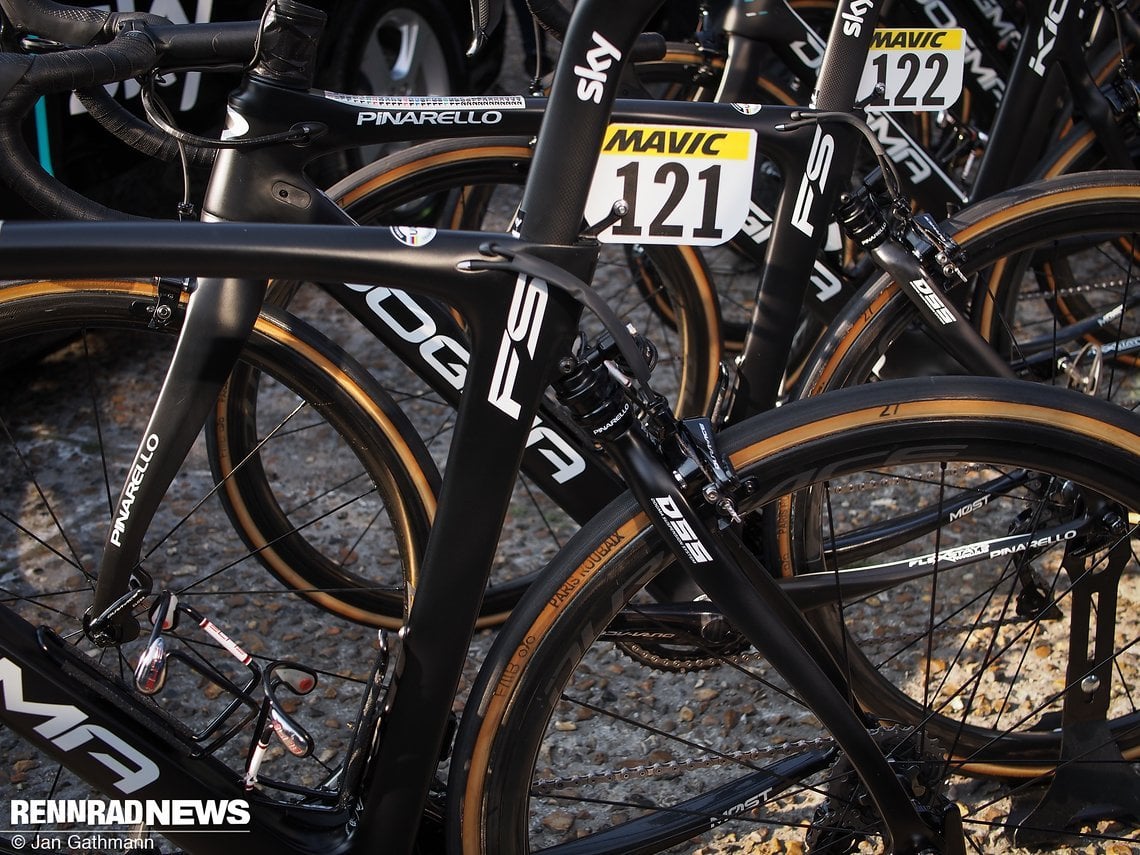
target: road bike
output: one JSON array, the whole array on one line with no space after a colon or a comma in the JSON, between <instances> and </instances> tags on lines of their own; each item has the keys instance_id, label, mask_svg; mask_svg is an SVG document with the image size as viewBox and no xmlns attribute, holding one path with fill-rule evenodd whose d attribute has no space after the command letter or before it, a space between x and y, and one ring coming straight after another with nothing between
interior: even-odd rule
<instances>
[{"instance_id":1,"label":"road bike","mask_svg":"<svg viewBox=\"0 0 1140 855\"><path fill-rule=\"evenodd\" d=\"M963 851L956 801L989 801L969 776L1021 777L1017 833L1049 843L1071 833L1128 837L1107 819L1127 815L1131 750L1126 586L1136 514L1137 426L1131 413L1092 398L1038 385L966 378L878 384L787 406L716 436L707 420L678 420L649 384L649 352L587 288L597 246L577 240L586 182L600 144L568 146L568 140L604 134L616 84L607 78L597 105L577 98L570 64L548 107L518 235L251 224L3 224L0 260L7 274L34 278L1 290L8 342L62 329L117 328L129 333L122 349L82 335L73 349L133 359L144 338L179 335L181 343L136 452L110 474L82 442L60 458L53 446L80 439L73 417L47 428L52 409L32 404L40 391L66 407L78 398L38 372L15 378L3 411L11 438L9 534L23 545L5 578L5 724L109 793L156 802L170 797L246 802L244 848L406 851L445 815L444 837L475 852L544 848L554 836L589 851L650 851L680 844L727 822L809 824L813 847L845 851L869 837L890 851ZM295 432L289 414L316 414L345 433L384 419L369 403L368 375L300 320L261 305L265 277L285 275L393 285L453 304L473 333L455 441L420 574L407 589L408 617L400 634L383 633L381 667L323 667L310 660L328 655L307 612L269 609L264 595L227 588L235 560L221 548L228 528L194 530L194 517L218 496L187 501L176 486L165 503L176 525L151 520L185 460L190 483L205 470L185 453L239 356L298 394L274 433ZM455 694L518 462L549 379L562 404L603 448L634 491L581 531L516 611L470 693L454 744L449 733ZM760 563L745 512L786 496L814 498L790 505L817 546L818 571L780 585ZM836 645L823 643L801 615L880 613L884 600L924 617L913 639L887 638L889 664L839 628ZM622 8L589 0L580 5L565 49L582 58L603 39L626 55L651 3ZM294 74L315 20L288 3L268 15L255 75ZM681 561L712 599L681 606L642 602L638 592L656 571ZM154 63L151 39L138 28L79 56L91 69L126 46L140 69ZM233 851L227 828L162 828L172 841L196 851ZM869 719L856 704L851 681L873 672L897 714ZM361 714L349 729L322 709L345 694L359 698ZM1092 799L1080 780L1115 775L1114 804ZM579 339L579 300L600 316L605 335ZM1050 695L1057 671L1033 652L1046 645L1064 655L1068 672ZM785 687L740 648L739 634L789 679ZM142 270L178 285L105 286ZM984 804L971 829L983 835L1005 815ZM67 464L53 482L25 477L62 458ZM65 539L71 508L95 521ZM199 724L190 714L205 698L222 708ZM769 694L800 699L789 714L769 706ZM684 693L677 708L654 708L669 687ZM1046 665L1044 682L1022 683L1025 666ZM1075 778L1085 813L1064 808ZM447 746L447 803L435 779ZM291 696L312 697L316 724ZM890 669L914 669L918 692ZM645 793L618 794L629 782L649 784ZM644 655L615 661L615 645ZM77 381L98 402L99 383ZM717 664L694 662L693 646ZM105 485L125 484L116 502ZM299 455L319 450L302 437Z\"/></svg>"},{"instance_id":2,"label":"road bike","mask_svg":"<svg viewBox=\"0 0 1140 855\"><path fill-rule=\"evenodd\" d=\"M394 547L386 536L367 550L373 514L361 514L363 536L353 550L335 550L321 542L324 514L338 511L276 496L259 468L249 466L227 479L235 461L244 460L261 442L255 426L240 427L250 409L249 395L236 380L229 388L240 390L224 397L213 441L213 464L225 484L224 495L248 543L274 572L327 606L367 621L392 623L402 611L402 578L375 584ZM328 128L356 127L353 132L332 131L311 144L228 152L206 209L223 219L343 219L304 176L300 166L332 147L374 139L357 117L367 114L408 117L437 115L421 103L414 113L365 111L348 102L279 91L254 79L231 108L240 121L269 132L285 114L320 116ZM660 342L672 339L671 325L678 326L680 343L663 349L662 365L673 366L681 411L698 413L712 396L718 380L720 328L715 307L718 296L696 253L685 248L636 246L628 253L617 249L616 286L637 294L635 323ZM333 288L332 293L454 407L462 374L463 332L447 309L387 288ZM335 191L348 212L360 220L398 223L414 200L434 197L475 173L499 181L501 175L518 180L522 146L497 140L502 145L478 160L443 146L436 157L431 149L408 170L398 163ZM575 431L556 410L548 410L532 434L526 469L535 479L531 492L550 496L547 527L558 536L585 519L620 489L611 469L596 462ZM390 496L398 534L396 551L414 578L434 500L435 475L423 449L404 427L388 427L385 450L376 453L395 471L405 473ZM819 285L820 266L805 267L799 260L808 247L783 238L774 274L761 287L767 299L797 305ZM754 339L765 349L745 360L755 371L737 400L754 408L774 399L778 374L765 368L783 360L790 324L776 320ZM506 99L471 105L469 128L485 127L492 116L496 128L535 127L541 102ZM523 578L493 587L485 601L489 621L506 612L526 582L530 559L514 562L507 556L508 574ZM771 130L763 137L786 174L794 174L809 152L779 155L792 135ZM378 405L387 413L424 395L401 379ZM108 216L79 197L58 194L50 198L57 210L73 215ZM1020 197L1004 222L1017 222L1024 206L1053 205L1047 193ZM1042 244L1057 238L1052 222L1066 218L1073 208L1040 217ZM738 120L738 112L708 106L717 116L691 114L690 120L714 124ZM478 220L457 216L452 225L483 228L485 205L480 202ZM12 160L42 197L44 187L35 184L33 166ZM294 286L277 283L270 298L286 303ZM634 114L649 119L672 108L641 105ZM1062 344L1075 333L1056 334L1059 362L1073 358ZM400 132L434 132L434 126L403 122ZM790 114L777 112L762 125L774 129ZM990 330L1009 329L1002 314L995 314ZM36 95L38 86L25 82L23 101ZM450 407L437 416L445 429L451 425ZM1118 199L1122 194L1105 182L1100 192ZM1025 257L1025 244L1009 248L1010 257ZM8 111L18 113L22 99L8 98ZM632 264L634 289L621 270ZM236 192L252 184L263 188L261 193ZM1019 289L1007 284L998 294L1018 293ZM854 60L836 56L837 68ZM328 475L305 473L303 482ZM293 97L303 106L284 106ZM812 285L792 286L793 278Z\"/></svg>"},{"instance_id":3,"label":"road bike","mask_svg":"<svg viewBox=\"0 0 1140 855\"><path fill-rule=\"evenodd\" d=\"M380 412L377 439L367 442L351 435L349 426L333 425L330 434L344 436L344 466L315 470L289 442L305 434L281 428L290 411L260 400L255 370L240 368L221 398L209 448L221 498L252 553L276 575L315 602L357 621L399 623L406 588L418 585L420 557L435 505L436 479L430 460L392 400L369 383L367 397ZM1004 265L1062 237L1073 246L1099 253L1105 228L1116 229L1123 220L1114 212L1122 202L1135 205L1129 178L1110 174L1021 194L1010 208L990 217L968 248L983 248L1000 227L1031 222L1031 226L987 249ZM369 318L410 360L419 359L426 374L455 399L463 339L451 314L398 289L360 286L337 289L341 299L355 303L357 315ZM548 408L529 436L546 491L561 488L579 504L559 503L579 521L616 491L613 469L582 448L573 424L557 435L551 429L567 420L556 408ZM918 224L910 227L915 257L895 255L895 280L937 287L935 254L952 246L923 242L943 240L935 229L920 234ZM542 555L514 548L501 568L509 582L491 588L484 600L484 611L494 619L512 605ZM787 557L805 548L787 527L757 537L779 576L792 576L810 564ZM242 122L256 124L259 109L277 120L285 94L254 79L234 108ZM263 161L233 153L225 167L223 187L263 181ZM739 111L713 105L683 108L706 125L742 120ZM775 130L791 113L751 117L777 145L795 147L794 135ZM1010 370L966 338L954 346L976 353L973 369L994 373ZM798 262L806 280L807 240L801 252L791 251L778 267L788 271ZM341 524L350 518L360 533L347 548L339 541ZM136 298L138 284L109 282L100 289ZM321 152L298 152L295 147L273 150L272 158L313 158ZM180 284L156 285L155 304L172 299ZM533 539L533 517L517 514L522 539ZM873 674L859 692L869 700L879 696L878 681ZM1080 333L1054 333L1046 359L1055 358L1060 342ZM352 107L343 123L359 127L358 114L376 112ZM927 307L934 329L947 326L934 304ZM368 446L372 455L361 470L353 449ZM764 527L771 528L793 513L769 514ZM781 298L794 315L795 283ZM789 149L788 162L802 161L807 154ZM417 183L413 192L421 197L434 189ZM557 526L569 530L574 520L563 516ZM325 98L323 107L339 109L340 101ZM778 344L771 348L768 364L776 364ZM268 92L268 106L256 107L262 92ZM295 92L291 95L311 101L309 93ZM283 471L297 482L286 486ZM780 321L764 321L780 330Z\"/></svg>"},{"instance_id":4,"label":"road bike","mask_svg":"<svg viewBox=\"0 0 1140 855\"><path fill-rule=\"evenodd\" d=\"M1132 168L1134 139L1131 50L1137 26L1128 10L1072 3L1046 10L1045 4L1030 4L1016 16L995 6L935 2L896 5L880 21L894 27L964 27L964 91L954 99L908 70L912 102L938 97L941 110L916 114L870 109L867 123L898 170L909 201L938 217L1027 181L1096 168ZM835 13L833 3L794 3L732 4L723 18L704 28L692 44L670 43L663 59L640 64L638 79L650 81L650 90L663 97L805 105L814 88L825 50L824 35ZM777 191L755 192L753 224L721 251L704 251L719 287L729 348L741 348L754 301L754 279L764 263L767 231ZM793 364L801 364L809 347L862 284L866 270L851 263L850 251L820 254ZM548 31L557 35L563 26L557 4L535 3ZM892 52L910 69L934 62L932 54ZM901 61L881 51L872 60L879 78ZM349 183L344 190L350 199L363 193ZM893 108L900 85L882 103ZM858 74L861 68L853 64L843 74ZM404 172L414 172L414 164L404 162Z\"/></svg>"}]
</instances>

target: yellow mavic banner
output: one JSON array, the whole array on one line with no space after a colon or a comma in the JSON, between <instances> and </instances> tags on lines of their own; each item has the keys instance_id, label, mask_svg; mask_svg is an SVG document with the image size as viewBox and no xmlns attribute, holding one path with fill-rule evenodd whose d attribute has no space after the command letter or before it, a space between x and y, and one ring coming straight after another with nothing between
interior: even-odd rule
<instances>
[{"instance_id":1,"label":"yellow mavic banner","mask_svg":"<svg viewBox=\"0 0 1140 855\"><path fill-rule=\"evenodd\" d=\"M609 126L604 137L602 152L606 154L626 154L680 158L702 158L728 160L743 160L749 157L750 145L750 131L716 128L613 124Z\"/></svg>"},{"instance_id":2,"label":"yellow mavic banner","mask_svg":"<svg viewBox=\"0 0 1140 855\"><path fill-rule=\"evenodd\" d=\"M962 29L931 29L903 28L901 29L876 29L872 37L871 50L959 50L962 46Z\"/></svg>"}]
</instances>

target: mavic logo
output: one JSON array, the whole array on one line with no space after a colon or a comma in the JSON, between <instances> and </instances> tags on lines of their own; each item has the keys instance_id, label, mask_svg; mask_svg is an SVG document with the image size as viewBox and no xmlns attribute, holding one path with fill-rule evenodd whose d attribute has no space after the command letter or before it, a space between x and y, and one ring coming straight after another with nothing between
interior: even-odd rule
<instances>
[{"instance_id":1,"label":"mavic logo","mask_svg":"<svg viewBox=\"0 0 1140 855\"><path fill-rule=\"evenodd\" d=\"M514 400L515 386L523 356L533 359L548 300L548 288L544 281L520 274L517 280L492 380L489 402L516 420L520 419L521 405Z\"/></svg>"},{"instance_id":2,"label":"mavic logo","mask_svg":"<svg viewBox=\"0 0 1140 855\"><path fill-rule=\"evenodd\" d=\"M630 152L640 154L701 156L716 157L724 153L722 147L730 133L679 129L667 130L640 128L625 126L614 126L607 133L602 150L608 153Z\"/></svg>"},{"instance_id":3,"label":"mavic logo","mask_svg":"<svg viewBox=\"0 0 1140 855\"><path fill-rule=\"evenodd\" d=\"M674 540L678 543L693 563L706 563L712 561L712 557L707 548L702 544L690 525L684 518L682 513L672 497L651 498L652 503L662 516L667 527Z\"/></svg>"},{"instance_id":4,"label":"mavic logo","mask_svg":"<svg viewBox=\"0 0 1140 855\"><path fill-rule=\"evenodd\" d=\"M47 719L33 728L39 735L53 743L57 749L68 753L82 748L90 757L103 765L120 778L113 785L126 795L158 780L159 767L136 749L105 728L86 723L88 715L74 706L29 701L24 696L21 669L9 659L3 657L0 661L0 687L4 709L9 713ZM112 749L113 754L95 750L101 747Z\"/></svg>"},{"instance_id":5,"label":"mavic logo","mask_svg":"<svg viewBox=\"0 0 1140 855\"><path fill-rule=\"evenodd\" d=\"M607 73L614 62L622 60L622 53L598 32L594 30L592 37L595 47L586 52L586 65L574 65L574 72L577 77L577 97L583 101L591 101L596 104L600 104L608 77Z\"/></svg>"},{"instance_id":6,"label":"mavic logo","mask_svg":"<svg viewBox=\"0 0 1140 855\"><path fill-rule=\"evenodd\" d=\"M931 49L956 49L960 47L960 39L956 34L950 33L945 30L929 30L907 29L905 30L877 30L872 35L871 48L888 50Z\"/></svg>"},{"instance_id":7,"label":"mavic logo","mask_svg":"<svg viewBox=\"0 0 1140 855\"><path fill-rule=\"evenodd\" d=\"M821 128L817 125L804 176L803 175L792 214L792 224L810 238L814 232L814 226L810 220L812 207L817 196L821 194L823 186L828 177L834 151L834 138L829 134L824 134Z\"/></svg>"}]
</instances>

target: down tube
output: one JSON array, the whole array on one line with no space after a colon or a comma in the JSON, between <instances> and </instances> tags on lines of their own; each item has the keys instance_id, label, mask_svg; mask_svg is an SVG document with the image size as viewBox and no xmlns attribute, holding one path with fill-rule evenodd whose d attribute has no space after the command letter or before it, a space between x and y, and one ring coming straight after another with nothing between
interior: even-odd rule
<instances>
[{"instance_id":1,"label":"down tube","mask_svg":"<svg viewBox=\"0 0 1140 855\"><path fill-rule=\"evenodd\" d=\"M0 662L0 722L109 797L150 803L189 800L216 805L224 817L219 823L163 828L161 833L171 841L200 855L226 855L240 849L246 855L280 855L282 851L334 855L346 849L348 811L307 810L252 799L226 767L179 739L166 720L153 715L118 683L109 678L91 659L78 653L52 633L37 629L6 608L0 606L0 637L4 643ZM4 828L34 835L37 826L27 827L5 818Z\"/></svg>"},{"instance_id":2,"label":"down tube","mask_svg":"<svg viewBox=\"0 0 1140 855\"><path fill-rule=\"evenodd\" d=\"M479 601L497 546L498 536L525 445L542 396L559 360L568 353L578 325L580 307L567 295L534 278L519 273L509 300L470 319L472 354L436 516L425 553L420 588L415 591L404 633L404 667L395 687L395 703L385 719L374 779L385 783L368 795L355 845L392 853L410 850L417 830L406 818L419 816L446 736L452 702L461 674L476 616L468 604Z\"/></svg>"}]
</instances>

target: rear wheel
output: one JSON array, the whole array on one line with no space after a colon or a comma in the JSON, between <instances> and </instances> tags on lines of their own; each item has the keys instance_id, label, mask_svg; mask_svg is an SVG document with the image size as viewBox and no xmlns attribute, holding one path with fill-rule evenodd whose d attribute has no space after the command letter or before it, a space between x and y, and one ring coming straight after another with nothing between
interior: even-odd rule
<instances>
[{"instance_id":1,"label":"rear wheel","mask_svg":"<svg viewBox=\"0 0 1140 855\"><path fill-rule=\"evenodd\" d=\"M1076 175L1021 188L972 206L950 220L950 232L964 249L970 308L970 319L1026 379L1073 387L1132 409L1139 399L1134 375L1140 271L1137 235L1140 231L1140 189L1130 172L1107 172ZM847 307L811 358L797 394L803 396L901 374L963 372L921 329L918 313L896 283L884 275L870 285Z\"/></svg>"},{"instance_id":2,"label":"rear wheel","mask_svg":"<svg viewBox=\"0 0 1140 855\"><path fill-rule=\"evenodd\" d=\"M1135 555L1139 425L1132 414L1071 393L1024 384L973 379L947 384L917 381L842 392L795 404L725 431L722 443L741 474L757 476L755 507L768 507L791 488L813 487L828 495L810 526L829 543L827 566L810 579L824 624L843 627L836 654L864 705L879 716L881 744L917 801L938 812L951 800L963 806L972 851L995 851L1011 811L1006 776L1020 789L1046 788L1058 767L1082 768L1062 760L1061 738L1076 723L1061 712L1065 702L1096 703L1126 758L1140 750L1135 701L1138 579ZM631 501L623 499L590 524L531 592L497 640L466 710L453 767L452 806L466 852L541 851L565 842L590 851L651 851L684 843L687 851L711 841L710 827L758 840L807 836L812 845L844 852L863 841L881 852L878 821L866 807L850 766L834 763L829 736L794 687L757 656L732 647L714 609L697 603L688 622L643 599L641 589L669 562L667 550ZM1098 592L1096 674L1102 681L1090 693L1085 644L1069 644L1096 578L1113 579ZM1058 830L1058 841L1077 843L1083 833L1132 840L1119 826L1074 818L1075 828ZM977 507L949 522L950 501L968 497ZM630 642L655 650L660 658L624 655ZM1120 762L1084 767L1116 774ZM805 608L812 601L803 589L793 594Z\"/></svg>"}]
</instances>

